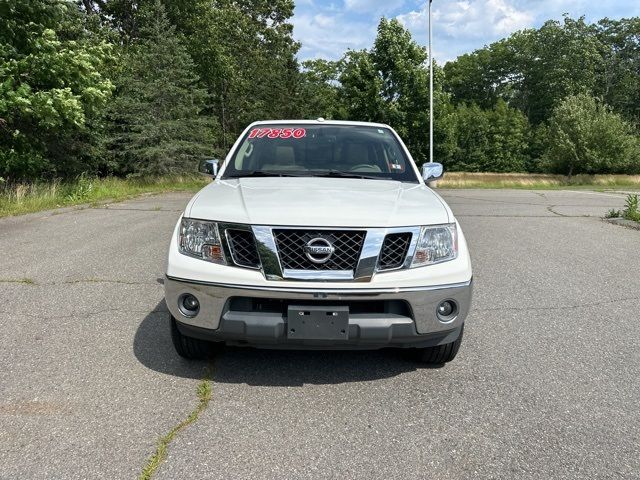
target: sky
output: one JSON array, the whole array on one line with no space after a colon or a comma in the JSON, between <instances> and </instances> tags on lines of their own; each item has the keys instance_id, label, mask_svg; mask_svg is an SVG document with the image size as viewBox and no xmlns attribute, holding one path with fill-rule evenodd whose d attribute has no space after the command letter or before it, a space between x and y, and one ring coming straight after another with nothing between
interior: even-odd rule
<instances>
[{"instance_id":1,"label":"sky","mask_svg":"<svg viewBox=\"0 0 640 480\"><path fill-rule=\"evenodd\" d=\"M521 29L540 26L547 19L561 19L565 12L575 18L584 15L588 21L596 21L605 17L616 19L640 15L640 0L433 0L432 6L434 27L433 40L434 58L440 65L454 59L461 54L471 52ZM371 48L380 17L396 18L409 29L418 43L426 45L428 41L427 28L427 0L296 0L295 12L292 22L294 26L294 38L303 44L298 56L302 60L316 58L339 59L347 49Z\"/></svg>"}]
</instances>

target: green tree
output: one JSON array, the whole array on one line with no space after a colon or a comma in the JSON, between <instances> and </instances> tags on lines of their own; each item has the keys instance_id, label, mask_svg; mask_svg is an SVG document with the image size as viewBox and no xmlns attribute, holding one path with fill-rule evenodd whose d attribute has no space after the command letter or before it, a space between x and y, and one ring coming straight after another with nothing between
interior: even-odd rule
<instances>
[{"instance_id":1,"label":"green tree","mask_svg":"<svg viewBox=\"0 0 640 480\"><path fill-rule=\"evenodd\" d=\"M339 87L338 83L339 67L339 62L316 59L303 62L300 80L300 87L299 91L301 100L300 105L300 113L303 118L314 118L321 117L329 119L342 118L346 115L339 103Z\"/></svg>"},{"instance_id":2,"label":"green tree","mask_svg":"<svg viewBox=\"0 0 640 480\"><path fill-rule=\"evenodd\" d=\"M482 171L482 167L486 162L489 139L489 120L485 112L476 104L461 104L456 107L455 111L456 145L456 149L451 160L447 166L452 170L475 172Z\"/></svg>"},{"instance_id":3,"label":"green tree","mask_svg":"<svg viewBox=\"0 0 640 480\"><path fill-rule=\"evenodd\" d=\"M249 0L242 2L231 0L218 0L213 2L202 2L201 12L194 19L191 28L183 24L181 30L185 32L198 73L211 97L211 112L216 115L222 128L222 145L225 149L248 123L260 119L291 117L299 116L300 107L299 76L299 66L295 56L300 46L292 38L293 26L287 21L293 14L293 0Z\"/></svg>"},{"instance_id":4,"label":"green tree","mask_svg":"<svg viewBox=\"0 0 640 480\"><path fill-rule=\"evenodd\" d=\"M549 118L553 110L566 96L584 92L592 92L598 87L598 72L602 63L602 44L595 27L586 23L583 17L576 20L566 16L563 21L547 21L538 29L529 29L514 33L509 37L447 64L445 71L447 79L446 88L455 103L474 102L486 109L493 107L500 98L523 111L534 125L540 124Z\"/></svg>"},{"instance_id":5,"label":"green tree","mask_svg":"<svg viewBox=\"0 0 640 480\"><path fill-rule=\"evenodd\" d=\"M632 126L618 114L589 95L581 94L568 97L555 109L549 125L549 143L543 159L550 170L570 176L581 173L591 174L598 173L640 173L640 147L638 138Z\"/></svg>"},{"instance_id":6,"label":"green tree","mask_svg":"<svg viewBox=\"0 0 640 480\"><path fill-rule=\"evenodd\" d=\"M527 159L525 168L527 172L534 173L544 173L547 166L542 159L548 147L549 129L547 123L543 123L536 126L531 126L531 131L529 141L529 145Z\"/></svg>"},{"instance_id":7,"label":"green tree","mask_svg":"<svg viewBox=\"0 0 640 480\"><path fill-rule=\"evenodd\" d=\"M341 62L339 100L345 111L345 119L360 121L366 121L381 122L385 120L383 100L381 96L382 82L372 58L367 50L348 51Z\"/></svg>"},{"instance_id":8,"label":"green tree","mask_svg":"<svg viewBox=\"0 0 640 480\"><path fill-rule=\"evenodd\" d=\"M140 15L140 36L126 51L123 70L117 82L117 93L109 109L111 132L109 147L119 172L127 174L152 175L181 172L195 172L199 161L212 153L214 126L211 120L200 114L206 105L206 92L198 86L198 77L193 73L194 64L174 28L168 21L161 3L157 0Z\"/></svg>"},{"instance_id":9,"label":"green tree","mask_svg":"<svg viewBox=\"0 0 640 480\"><path fill-rule=\"evenodd\" d=\"M289 22L294 10L294 0L247 0L240 2L233 0L162 0L169 22L182 37L195 64L195 72L210 96L206 112L217 118L222 130L214 142L222 149L226 149L247 124L257 119L299 117L304 105L300 67L295 56L300 45L292 39L293 26ZM98 13L103 22L119 33L123 44L128 45L142 36L140 12L156 0L83 0L87 10Z\"/></svg>"},{"instance_id":10,"label":"green tree","mask_svg":"<svg viewBox=\"0 0 640 480\"><path fill-rule=\"evenodd\" d=\"M483 171L500 172L519 172L524 171L527 164L530 138L530 126L526 117L517 109L509 107L506 102L500 99L492 110L487 112L490 126L489 135L489 147L487 153L487 163L482 166Z\"/></svg>"},{"instance_id":11,"label":"green tree","mask_svg":"<svg viewBox=\"0 0 640 480\"><path fill-rule=\"evenodd\" d=\"M630 18L631 19L614 20L604 19L597 23L597 35L600 40L602 61L598 70L598 78L596 94L604 99L605 103L631 120L640 121L640 17Z\"/></svg>"},{"instance_id":12,"label":"green tree","mask_svg":"<svg viewBox=\"0 0 640 480\"><path fill-rule=\"evenodd\" d=\"M457 106L455 111L456 131L455 136L457 147L448 166L453 170L480 172L515 172L524 171L527 165L530 133L530 128L527 119L519 110L509 107L503 100L499 100L494 108L489 110L484 110L475 104L468 105L464 104Z\"/></svg>"},{"instance_id":13,"label":"green tree","mask_svg":"<svg viewBox=\"0 0 640 480\"><path fill-rule=\"evenodd\" d=\"M388 123L397 130L404 140L416 161L421 163L428 159L429 137L429 76L427 66L427 54L424 48L416 44L411 35L397 20L388 20L383 18L378 27L378 33L371 51L350 51L343 57L339 79L341 86L339 98L348 119ZM435 156L443 162L451 156L451 127L448 95L442 91L443 76L442 69L434 65L434 109L436 117L445 121L434 124Z\"/></svg>"},{"instance_id":14,"label":"green tree","mask_svg":"<svg viewBox=\"0 0 640 480\"><path fill-rule=\"evenodd\" d=\"M465 103L473 103L483 108L492 108L500 97L502 84L504 80L494 66L497 54L498 44L494 44L490 47L478 50L472 53L460 55L456 60L446 63L444 67L445 81L445 90L451 94L452 102L456 104Z\"/></svg>"},{"instance_id":15,"label":"green tree","mask_svg":"<svg viewBox=\"0 0 640 480\"><path fill-rule=\"evenodd\" d=\"M516 34L513 38L516 48L522 52L521 58L512 59L513 64L519 65L522 78L516 85L517 89L512 105L521 108L535 125L549 118L553 110L565 97L583 92L592 92L596 84L596 73L601 60L599 51L600 43L595 34L595 30L581 18L576 21L566 16L563 23L548 20L539 30L521 34Z\"/></svg>"},{"instance_id":16,"label":"green tree","mask_svg":"<svg viewBox=\"0 0 640 480\"><path fill-rule=\"evenodd\" d=\"M0 175L16 180L29 179L45 176L70 176L86 171L97 173L101 159L100 141L102 112L110 97L113 87L104 70L113 60L111 46L100 37L76 4L61 0L3 0L0 4Z\"/></svg>"}]
</instances>

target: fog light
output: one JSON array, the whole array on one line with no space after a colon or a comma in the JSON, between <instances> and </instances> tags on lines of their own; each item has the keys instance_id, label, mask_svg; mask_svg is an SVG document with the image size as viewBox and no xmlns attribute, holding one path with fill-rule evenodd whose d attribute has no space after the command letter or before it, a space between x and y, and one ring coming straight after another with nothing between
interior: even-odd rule
<instances>
[{"instance_id":1,"label":"fog light","mask_svg":"<svg viewBox=\"0 0 640 480\"><path fill-rule=\"evenodd\" d=\"M181 296L178 304L180 310L182 314L188 317L192 317L196 316L199 310L200 305L198 299L194 295L190 294L186 294Z\"/></svg>"},{"instance_id":2,"label":"fog light","mask_svg":"<svg viewBox=\"0 0 640 480\"><path fill-rule=\"evenodd\" d=\"M458 308L456 303L451 300L445 300L438 305L437 310L437 315L440 321L444 322L448 322L454 319L458 312Z\"/></svg>"}]
</instances>

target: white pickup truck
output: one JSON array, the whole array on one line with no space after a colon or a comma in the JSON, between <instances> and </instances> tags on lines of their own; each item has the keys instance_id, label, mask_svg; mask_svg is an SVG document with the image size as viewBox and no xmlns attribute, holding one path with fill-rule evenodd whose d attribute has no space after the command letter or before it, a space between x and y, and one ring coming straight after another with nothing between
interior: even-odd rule
<instances>
[{"instance_id":1,"label":"white pickup truck","mask_svg":"<svg viewBox=\"0 0 640 480\"><path fill-rule=\"evenodd\" d=\"M427 184L443 176L442 164L425 164L421 175L405 145L393 129L382 124L317 120L313 121L270 121L251 124L235 143L220 169L214 160L205 165L216 179L193 197L178 222L170 244L164 296L171 315L172 338L178 354L188 359L203 359L224 345L301 349L374 349L388 347L411 348L420 361L439 365L453 360L459 349L472 294L472 267L464 236L449 206Z\"/></svg>"}]
</instances>

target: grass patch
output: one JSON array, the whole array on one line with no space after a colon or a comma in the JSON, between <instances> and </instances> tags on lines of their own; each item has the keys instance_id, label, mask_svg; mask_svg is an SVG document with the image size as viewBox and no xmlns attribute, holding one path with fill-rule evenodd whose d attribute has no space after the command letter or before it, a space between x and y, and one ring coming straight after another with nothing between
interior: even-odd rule
<instances>
[{"instance_id":1,"label":"grass patch","mask_svg":"<svg viewBox=\"0 0 640 480\"><path fill-rule=\"evenodd\" d=\"M561 175L512 173L481 173L447 172L443 180L438 181L438 188L484 188L497 189L504 188L527 189L553 189L576 188L608 189L615 188L625 188L640 189L640 175L574 175L570 180Z\"/></svg>"},{"instance_id":2,"label":"grass patch","mask_svg":"<svg viewBox=\"0 0 640 480\"><path fill-rule=\"evenodd\" d=\"M121 201L137 195L149 193L160 193L176 191L197 191L208 183L210 179L201 175L175 175L150 178L125 179L113 177L99 178L80 177L76 180L71 182L58 181L0 186L0 217L17 215L68 206L87 204L97 205L101 201Z\"/></svg>"},{"instance_id":3,"label":"grass patch","mask_svg":"<svg viewBox=\"0 0 640 480\"><path fill-rule=\"evenodd\" d=\"M210 374L208 369L204 377L197 387L197 391L198 403L196 407L184 420L174 427L158 441L157 447L154 453L149 459L143 470L138 478L140 480L150 480L155 472L165 459L167 455L168 446L178 433L185 428L196 421L201 413L206 409L211 399L212 393Z\"/></svg>"}]
</instances>

